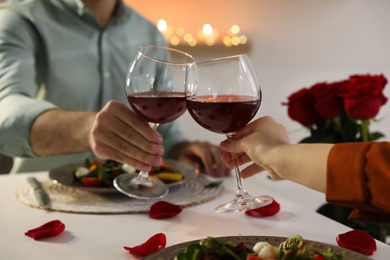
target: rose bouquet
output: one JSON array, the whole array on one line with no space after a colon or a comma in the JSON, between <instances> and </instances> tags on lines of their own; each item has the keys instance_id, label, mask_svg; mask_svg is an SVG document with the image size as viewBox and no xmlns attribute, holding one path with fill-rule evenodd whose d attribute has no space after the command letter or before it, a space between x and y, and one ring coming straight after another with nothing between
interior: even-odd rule
<instances>
[{"instance_id":1,"label":"rose bouquet","mask_svg":"<svg viewBox=\"0 0 390 260\"><path fill-rule=\"evenodd\" d=\"M288 97L288 102L282 104L288 106L288 114L290 118L298 122L310 130L311 135L300 142L311 143L317 142L328 143L367 141L376 140L384 136L381 132L374 132L370 133L369 128L370 123L376 120L375 117L379 112L380 108L387 102L387 98L383 95L383 90L388 80L382 75L366 75L351 75L349 79L335 82L325 82L317 83L308 88L303 88Z\"/></svg>"},{"instance_id":2,"label":"rose bouquet","mask_svg":"<svg viewBox=\"0 0 390 260\"><path fill-rule=\"evenodd\" d=\"M310 87L301 89L288 97L288 102L282 104L288 105L288 114L290 118L298 122L310 130L310 135L299 142L303 143L332 143L351 142L374 141L384 136L381 132L369 132L370 123L376 121L376 117L381 107L387 102L387 98L383 95L383 90L388 80L382 75L366 75L353 75L345 80L334 82L325 82L317 83ZM335 204L327 203L320 207L317 212L352 228L364 230L378 240L385 242L386 238L390 233L390 225L382 223L374 223L358 220L349 220L348 217L352 209Z\"/></svg>"}]
</instances>

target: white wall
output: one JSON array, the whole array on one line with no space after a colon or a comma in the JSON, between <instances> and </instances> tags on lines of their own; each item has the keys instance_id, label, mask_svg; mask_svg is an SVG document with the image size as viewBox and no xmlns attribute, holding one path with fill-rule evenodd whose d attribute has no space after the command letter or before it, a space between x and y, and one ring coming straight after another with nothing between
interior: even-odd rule
<instances>
[{"instance_id":1,"label":"white wall","mask_svg":"<svg viewBox=\"0 0 390 260\"><path fill-rule=\"evenodd\" d=\"M231 0L165 1L150 1L144 0L143 4L149 7L149 9L137 5L136 1L127 1L146 16L153 20L163 17L170 17L172 22L195 23L200 19L206 22L217 24L230 19L239 24L249 40L251 48L248 54L256 70L262 86L263 94L263 101L257 116L270 115L286 126L292 142L297 142L308 134L299 124L292 121L287 115L286 107L281 105L291 93L320 81L329 81L345 79L352 74L369 73L373 74L382 73L390 80L390 8L390 0L297 0L293 1L281 0L247 0L235 1ZM207 140L218 143L224 137L212 133L198 126L187 113L180 120L183 128L189 138ZM382 107L379 116L384 119L371 127L381 131L386 134L386 140L390 140L390 101ZM209 58L214 55L198 53L194 50L194 56L199 59ZM390 97L390 83L385 87L385 96ZM160 17L154 13L150 13L150 7L154 5L153 12L159 12ZM175 19L166 12L175 11Z\"/></svg>"}]
</instances>

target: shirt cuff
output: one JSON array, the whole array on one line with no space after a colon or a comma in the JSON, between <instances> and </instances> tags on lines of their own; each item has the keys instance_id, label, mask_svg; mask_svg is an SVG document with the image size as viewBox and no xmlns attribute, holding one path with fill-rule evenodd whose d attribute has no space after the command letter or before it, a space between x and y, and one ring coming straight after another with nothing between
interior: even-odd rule
<instances>
[{"instance_id":1,"label":"shirt cuff","mask_svg":"<svg viewBox=\"0 0 390 260\"><path fill-rule=\"evenodd\" d=\"M326 198L328 202L331 202L346 205L350 207L361 207L367 202L368 196L367 188L365 184L366 178L364 171L365 157L367 152L371 145L370 143L340 143L333 146L328 157L327 179Z\"/></svg>"}]
</instances>

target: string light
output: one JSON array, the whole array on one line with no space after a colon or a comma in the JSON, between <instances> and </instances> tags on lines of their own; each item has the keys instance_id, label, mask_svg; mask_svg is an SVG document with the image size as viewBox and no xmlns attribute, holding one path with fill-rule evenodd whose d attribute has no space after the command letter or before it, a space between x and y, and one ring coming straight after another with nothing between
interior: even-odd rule
<instances>
[{"instance_id":1,"label":"string light","mask_svg":"<svg viewBox=\"0 0 390 260\"><path fill-rule=\"evenodd\" d=\"M164 35L172 46L183 45L193 46L200 45L206 45L210 46L217 45L224 45L228 47L241 45L245 45L248 41L246 36L239 33L241 30L239 26L235 24L230 27L225 33L219 34L218 30L212 27L212 25L206 22L196 36L187 31L186 31L184 27L179 27L175 29L170 28L167 23L164 19L160 19L157 23L157 27Z\"/></svg>"},{"instance_id":2,"label":"string light","mask_svg":"<svg viewBox=\"0 0 390 260\"><path fill-rule=\"evenodd\" d=\"M212 27L210 24L204 24L203 27L203 31L204 35L209 36L211 36L213 32L213 28Z\"/></svg>"},{"instance_id":3,"label":"string light","mask_svg":"<svg viewBox=\"0 0 390 260\"><path fill-rule=\"evenodd\" d=\"M165 20L163 19L159 19L161 20L158 20L157 24L157 28L162 32L165 32L167 29L167 24Z\"/></svg>"}]
</instances>

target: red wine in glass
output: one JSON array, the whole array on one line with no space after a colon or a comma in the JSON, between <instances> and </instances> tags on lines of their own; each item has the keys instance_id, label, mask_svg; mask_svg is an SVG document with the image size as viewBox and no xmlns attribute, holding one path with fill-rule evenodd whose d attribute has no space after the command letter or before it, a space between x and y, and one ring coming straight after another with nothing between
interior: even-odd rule
<instances>
[{"instance_id":1,"label":"red wine in glass","mask_svg":"<svg viewBox=\"0 0 390 260\"><path fill-rule=\"evenodd\" d=\"M261 97L257 97L236 95L222 95L217 97L209 96L197 96L189 98L187 101L189 112L196 122L203 127L213 132L226 134L238 131L239 130L249 123L249 122L255 115L260 107Z\"/></svg>"},{"instance_id":2,"label":"red wine in glass","mask_svg":"<svg viewBox=\"0 0 390 260\"><path fill-rule=\"evenodd\" d=\"M129 103L137 115L141 117L145 120L149 122L162 124L165 123L170 122L178 118L185 113L186 109L186 100L184 92L144 92L142 93L136 93L128 94L127 97Z\"/></svg>"}]
</instances>

